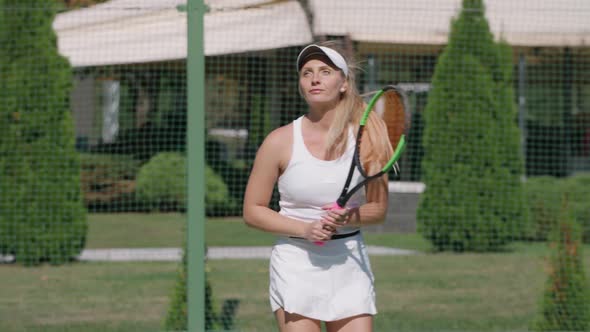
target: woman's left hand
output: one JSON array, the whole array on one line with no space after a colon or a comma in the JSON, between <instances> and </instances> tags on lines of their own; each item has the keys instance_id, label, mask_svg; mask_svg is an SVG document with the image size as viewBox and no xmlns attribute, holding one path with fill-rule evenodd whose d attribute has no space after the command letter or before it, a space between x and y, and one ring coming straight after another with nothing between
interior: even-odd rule
<instances>
[{"instance_id":1,"label":"woman's left hand","mask_svg":"<svg viewBox=\"0 0 590 332\"><path fill-rule=\"evenodd\" d=\"M351 212L350 214L350 209L346 208L338 208L340 207L334 208L333 203L322 207L322 208L326 213L322 218L322 219L339 225L343 225L347 224L350 220Z\"/></svg>"}]
</instances>

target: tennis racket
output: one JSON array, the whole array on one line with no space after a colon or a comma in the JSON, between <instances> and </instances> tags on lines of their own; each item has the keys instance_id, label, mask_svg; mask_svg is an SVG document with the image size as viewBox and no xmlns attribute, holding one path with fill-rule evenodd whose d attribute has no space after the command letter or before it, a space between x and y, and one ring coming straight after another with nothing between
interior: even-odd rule
<instances>
[{"instance_id":1,"label":"tennis racket","mask_svg":"<svg viewBox=\"0 0 590 332\"><path fill-rule=\"evenodd\" d=\"M381 177L393 169L397 175L400 171L398 163L397 163L406 147L405 135L409 127L409 111L406 94L402 89L394 85L388 85L377 91L367 105L360 119L359 127L357 132L355 148L353 158L346 180L345 184L340 195L331 208L332 209L341 209L345 207L347 202L357 191L365 186L368 182ZM377 170L372 173L365 169L363 161L361 158L361 143L366 124L369 117L372 112L378 114L386 125L388 139L393 149L393 153L389 159L376 167L370 167ZM361 182L351 187L351 183L355 169L358 170L364 178ZM324 242L314 242L320 246Z\"/></svg>"}]
</instances>

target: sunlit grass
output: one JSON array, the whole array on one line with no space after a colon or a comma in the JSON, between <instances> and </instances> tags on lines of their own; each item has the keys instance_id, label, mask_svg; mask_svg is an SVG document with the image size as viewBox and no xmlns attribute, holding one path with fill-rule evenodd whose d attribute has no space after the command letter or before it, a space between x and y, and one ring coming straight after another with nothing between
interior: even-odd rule
<instances>
[{"instance_id":1,"label":"sunlit grass","mask_svg":"<svg viewBox=\"0 0 590 332\"><path fill-rule=\"evenodd\" d=\"M132 332L159 331L168 308L169 298L175 280L178 263L79 263L57 266L24 267L16 265L0 265L0 280L2 280L2 295L0 299L0 331L7 332L40 331L82 331L89 332L120 331Z\"/></svg>"},{"instance_id":2,"label":"sunlit grass","mask_svg":"<svg viewBox=\"0 0 590 332\"><path fill-rule=\"evenodd\" d=\"M537 313L546 277L544 266L548 249L545 243L513 243L500 253L480 254L433 253L426 241L416 234L387 234L365 233L368 244L418 250L422 254L406 256L372 256L371 260L376 279L377 298L379 314L375 318L375 331L526 331ZM166 313L179 263L165 263L77 263L58 266L23 267L16 265L0 265L2 292L0 299L0 331L12 332L31 331L92 331L160 331ZM257 260L209 260L207 264L217 310L226 299L240 300L236 320L238 331L276 331L268 300L268 260ZM88 248L179 247L183 244L185 216L181 214L91 214L89 220ZM206 239L209 246L242 245L272 245L274 236L249 228L239 219L211 219L206 222ZM590 262L585 258L585 267L590 266Z\"/></svg>"}]
</instances>

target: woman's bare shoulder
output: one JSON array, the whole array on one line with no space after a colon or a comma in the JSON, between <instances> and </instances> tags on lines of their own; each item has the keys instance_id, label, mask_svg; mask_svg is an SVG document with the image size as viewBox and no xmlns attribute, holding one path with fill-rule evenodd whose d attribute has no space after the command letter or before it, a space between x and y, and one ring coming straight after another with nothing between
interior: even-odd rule
<instances>
[{"instance_id":1,"label":"woman's bare shoulder","mask_svg":"<svg viewBox=\"0 0 590 332\"><path fill-rule=\"evenodd\" d=\"M270 149L283 149L286 147L290 147L293 139L293 127L292 123L288 124L275 129L268 134L263 143L263 145L267 145Z\"/></svg>"},{"instance_id":2,"label":"woman's bare shoulder","mask_svg":"<svg viewBox=\"0 0 590 332\"><path fill-rule=\"evenodd\" d=\"M276 129L269 133L260 147L258 151L256 159L263 163L267 163L270 165L276 165L281 170L285 168L288 163L291 156L293 137L292 130L293 126L291 123Z\"/></svg>"}]
</instances>

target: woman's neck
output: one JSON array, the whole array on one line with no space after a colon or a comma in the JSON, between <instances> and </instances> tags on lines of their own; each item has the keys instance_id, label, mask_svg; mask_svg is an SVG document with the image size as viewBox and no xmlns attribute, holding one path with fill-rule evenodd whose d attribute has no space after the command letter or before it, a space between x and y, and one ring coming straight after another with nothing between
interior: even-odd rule
<instances>
[{"instance_id":1,"label":"woman's neck","mask_svg":"<svg viewBox=\"0 0 590 332\"><path fill-rule=\"evenodd\" d=\"M324 131L328 131L331 125L336 113L336 108L326 109L315 109L311 108L306 116L309 121L312 127L323 130Z\"/></svg>"}]
</instances>

